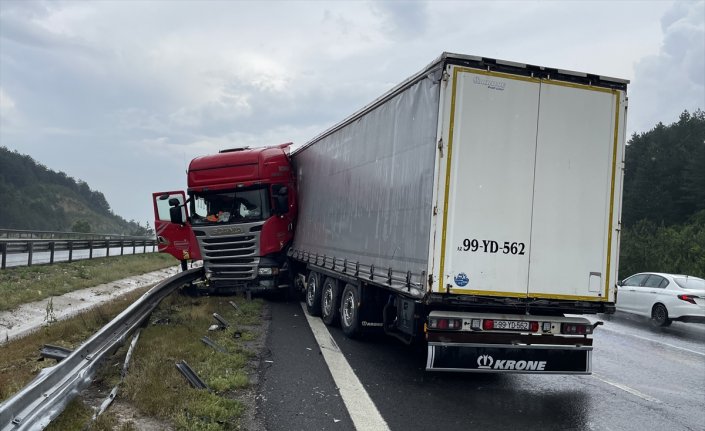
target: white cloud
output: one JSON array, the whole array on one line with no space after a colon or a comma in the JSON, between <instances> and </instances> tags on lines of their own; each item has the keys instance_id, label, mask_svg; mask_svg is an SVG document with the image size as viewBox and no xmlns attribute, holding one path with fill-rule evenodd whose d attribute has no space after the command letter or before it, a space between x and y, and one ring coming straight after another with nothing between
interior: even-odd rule
<instances>
[{"instance_id":1,"label":"white cloud","mask_svg":"<svg viewBox=\"0 0 705 431\"><path fill-rule=\"evenodd\" d=\"M661 21L664 36L662 45L658 54L643 58L635 65L635 75L630 92L630 130L642 132L650 129L658 122L669 123L677 120L680 113L686 109L692 111L698 108L705 109L705 2L677 2L666 12Z\"/></svg>"}]
</instances>

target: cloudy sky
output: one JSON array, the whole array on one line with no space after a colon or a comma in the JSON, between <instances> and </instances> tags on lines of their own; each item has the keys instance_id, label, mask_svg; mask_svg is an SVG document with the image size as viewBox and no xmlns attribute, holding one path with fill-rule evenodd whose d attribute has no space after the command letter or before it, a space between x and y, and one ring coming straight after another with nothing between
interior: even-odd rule
<instances>
[{"instance_id":1,"label":"cloudy sky","mask_svg":"<svg viewBox=\"0 0 705 431\"><path fill-rule=\"evenodd\" d=\"M658 122L672 123L684 109L705 108L705 1L434 1L430 2L222 1L40 1L0 0L0 145L29 155L54 170L61 170L103 192L117 215L152 224L151 192L185 188L185 172L189 159L225 148L276 144L291 141L301 144L358 109L447 51L489 57L630 79L628 132L646 132Z\"/></svg>"}]
</instances>

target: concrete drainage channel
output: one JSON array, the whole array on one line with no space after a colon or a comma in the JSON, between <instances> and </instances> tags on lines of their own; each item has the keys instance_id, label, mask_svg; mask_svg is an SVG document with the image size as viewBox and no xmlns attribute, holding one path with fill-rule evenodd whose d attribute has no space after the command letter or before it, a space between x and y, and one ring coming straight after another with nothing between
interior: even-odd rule
<instances>
[{"instance_id":1,"label":"concrete drainage channel","mask_svg":"<svg viewBox=\"0 0 705 431\"><path fill-rule=\"evenodd\" d=\"M42 429L61 413L68 403L84 388L90 385L93 376L99 368L103 359L120 347L127 339L148 317L160 301L182 286L201 276L202 268L196 268L175 275L159 283L94 335L55 366L45 369L23 389L0 405L0 430L5 431L36 430Z\"/></svg>"}]
</instances>

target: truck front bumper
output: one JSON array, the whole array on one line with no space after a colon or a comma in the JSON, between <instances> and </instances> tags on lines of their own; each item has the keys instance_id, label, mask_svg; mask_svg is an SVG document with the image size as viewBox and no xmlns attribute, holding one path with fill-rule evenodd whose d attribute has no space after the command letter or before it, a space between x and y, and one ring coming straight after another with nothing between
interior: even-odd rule
<instances>
[{"instance_id":1,"label":"truck front bumper","mask_svg":"<svg viewBox=\"0 0 705 431\"><path fill-rule=\"evenodd\" d=\"M524 373L547 374L591 374L591 368L592 346L501 345L497 344L472 344L429 342L428 347L426 371L476 372L493 373Z\"/></svg>"}]
</instances>

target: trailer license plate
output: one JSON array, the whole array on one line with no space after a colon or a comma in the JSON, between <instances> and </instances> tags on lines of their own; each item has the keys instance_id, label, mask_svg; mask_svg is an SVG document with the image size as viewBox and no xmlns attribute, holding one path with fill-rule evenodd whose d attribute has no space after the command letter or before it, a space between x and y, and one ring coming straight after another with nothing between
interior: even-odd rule
<instances>
[{"instance_id":1,"label":"trailer license plate","mask_svg":"<svg viewBox=\"0 0 705 431\"><path fill-rule=\"evenodd\" d=\"M530 322L526 321L518 321L498 320L494 320L494 324L493 329L512 330L530 330Z\"/></svg>"}]
</instances>

